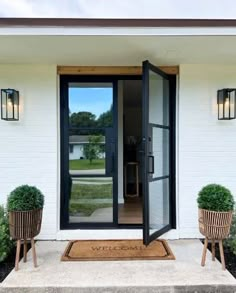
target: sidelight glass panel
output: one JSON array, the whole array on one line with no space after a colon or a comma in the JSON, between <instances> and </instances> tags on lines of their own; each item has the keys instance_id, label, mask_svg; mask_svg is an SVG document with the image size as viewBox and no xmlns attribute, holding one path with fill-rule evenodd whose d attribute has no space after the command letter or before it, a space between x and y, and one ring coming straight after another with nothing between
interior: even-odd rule
<instances>
[{"instance_id":1,"label":"sidelight glass panel","mask_svg":"<svg viewBox=\"0 0 236 293\"><path fill-rule=\"evenodd\" d=\"M169 81L163 78L162 76L158 75L152 71L149 71L149 123L157 124L162 125L168 126L169 124Z\"/></svg>"},{"instance_id":2,"label":"sidelight glass panel","mask_svg":"<svg viewBox=\"0 0 236 293\"><path fill-rule=\"evenodd\" d=\"M149 226L150 234L154 233L154 232L163 228L167 225L169 224L169 178L166 178L166 179L149 182Z\"/></svg>"},{"instance_id":3,"label":"sidelight glass panel","mask_svg":"<svg viewBox=\"0 0 236 293\"><path fill-rule=\"evenodd\" d=\"M99 223L104 222L108 223L113 221L113 179L109 177L75 177L71 176L69 184L70 193L69 206L69 219L70 223L79 223L88 222Z\"/></svg>"},{"instance_id":4,"label":"sidelight glass panel","mask_svg":"<svg viewBox=\"0 0 236 293\"><path fill-rule=\"evenodd\" d=\"M63 214L65 221L72 224L78 223L84 226L93 227L100 223L109 225L114 222L113 199L114 189L117 190L116 186L114 187L116 165L116 144L114 127L113 108L113 93L114 82L99 82L100 78L95 82L87 80L82 82L80 76L76 82L66 82L65 92L67 90L68 96L65 94L64 104L65 106L63 119L65 123L63 128L64 134L64 142L62 148L65 158L63 158L63 192L65 207Z\"/></svg>"},{"instance_id":5,"label":"sidelight glass panel","mask_svg":"<svg viewBox=\"0 0 236 293\"><path fill-rule=\"evenodd\" d=\"M111 127L113 124L113 117L112 113L113 109L113 83L69 83L69 122L71 127L92 127L96 128Z\"/></svg>"},{"instance_id":6,"label":"sidelight glass panel","mask_svg":"<svg viewBox=\"0 0 236 293\"><path fill-rule=\"evenodd\" d=\"M106 138L105 131L100 129L90 129L92 130L84 129L70 129L69 134L69 171L71 175L78 175L105 174L106 156Z\"/></svg>"},{"instance_id":7,"label":"sidelight glass panel","mask_svg":"<svg viewBox=\"0 0 236 293\"><path fill-rule=\"evenodd\" d=\"M153 178L158 177L166 176L169 175L169 129L165 129L161 128L153 127L153 140L152 144L154 160L154 171Z\"/></svg>"}]
</instances>

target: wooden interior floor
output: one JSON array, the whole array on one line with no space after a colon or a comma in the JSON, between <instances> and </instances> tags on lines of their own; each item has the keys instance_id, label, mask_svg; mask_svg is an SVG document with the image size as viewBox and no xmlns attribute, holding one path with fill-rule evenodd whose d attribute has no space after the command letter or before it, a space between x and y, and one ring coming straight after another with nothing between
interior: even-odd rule
<instances>
[{"instance_id":1,"label":"wooden interior floor","mask_svg":"<svg viewBox=\"0 0 236 293\"><path fill-rule=\"evenodd\" d=\"M124 203L125 204L119 204L118 215L118 223L121 224L142 224L143 222L142 200L140 199L130 199L129 201Z\"/></svg>"}]
</instances>

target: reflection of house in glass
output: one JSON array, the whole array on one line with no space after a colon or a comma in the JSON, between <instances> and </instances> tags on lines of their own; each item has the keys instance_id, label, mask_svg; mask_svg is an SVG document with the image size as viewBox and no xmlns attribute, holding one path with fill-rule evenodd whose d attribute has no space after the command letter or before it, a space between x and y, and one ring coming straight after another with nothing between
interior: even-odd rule
<instances>
[{"instance_id":1,"label":"reflection of house in glass","mask_svg":"<svg viewBox=\"0 0 236 293\"><path fill-rule=\"evenodd\" d=\"M85 147L89 145L90 144L92 144L99 147L101 151L98 154L98 155L97 159L101 159L105 158L105 150L104 152L105 144L105 137L103 136L101 136L100 142L96 143L96 144L91 142L91 137L93 137L94 136L82 135L73 135L69 137L69 158L70 160L87 159L86 156Z\"/></svg>"}]
</instances>

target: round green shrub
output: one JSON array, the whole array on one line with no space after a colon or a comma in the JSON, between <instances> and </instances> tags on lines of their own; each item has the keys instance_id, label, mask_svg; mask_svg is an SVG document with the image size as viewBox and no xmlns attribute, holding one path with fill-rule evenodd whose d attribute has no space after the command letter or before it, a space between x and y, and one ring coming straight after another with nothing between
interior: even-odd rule
<instances>
[{"instance_id":1,"label":"round green shrub","mask_svg":"<svg viewBox=\"0 0 236 293\"><path fill-rule=\"evenodd\" d=\"M8 197L7 203L7 207L8 211L26 211L43 208L44 202L44 196L41 192L40 190L33 186L25 185L23 185L18 187L11 192Z\"/></svg>"},{"instance_id":2,"label":"round green shrub","mask_svg":"<svg viewBox=\"0 0 236 293\"><path fill-rule=\"evenodd\" d=\"M226 212L234 209L234 200L233 196L229 190L223 186L216 184L209 184L202 188L198 195L197 201L198 203L198 208L214 211Z\"/></svg>"},{"instance_id":3,"label":"round green shrub","mask_svg":"<svg viewBox=\"0 0 236 293\"><path fill-rule=\"evenodd\" d=\"M9 229L8 218L7 214L3 206L0 206L0 263L4 261L8 256L11 252L14 246L14 243L12 239L11 241Z\"/></svg>"}]
</instances>

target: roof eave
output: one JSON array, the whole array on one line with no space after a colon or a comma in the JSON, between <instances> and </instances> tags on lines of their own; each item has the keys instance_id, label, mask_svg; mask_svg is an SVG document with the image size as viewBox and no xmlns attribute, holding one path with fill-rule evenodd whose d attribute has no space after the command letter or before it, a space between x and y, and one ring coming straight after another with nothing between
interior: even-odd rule
<instances>
[{"instance_id":1,"label":"roof eave","mask_svg":"<svg viewBox=\"0 0 236 293\"><path fill-rule=\"evenodd\" d=\"M105 18L107 19L101 18L96 19L92 18L0 18L0 27L18 26L35 27L87 27L236 27L236 19L135 19L121 18L123 19L113 18L114 19Z\"/></svg>"}]
</instances>

